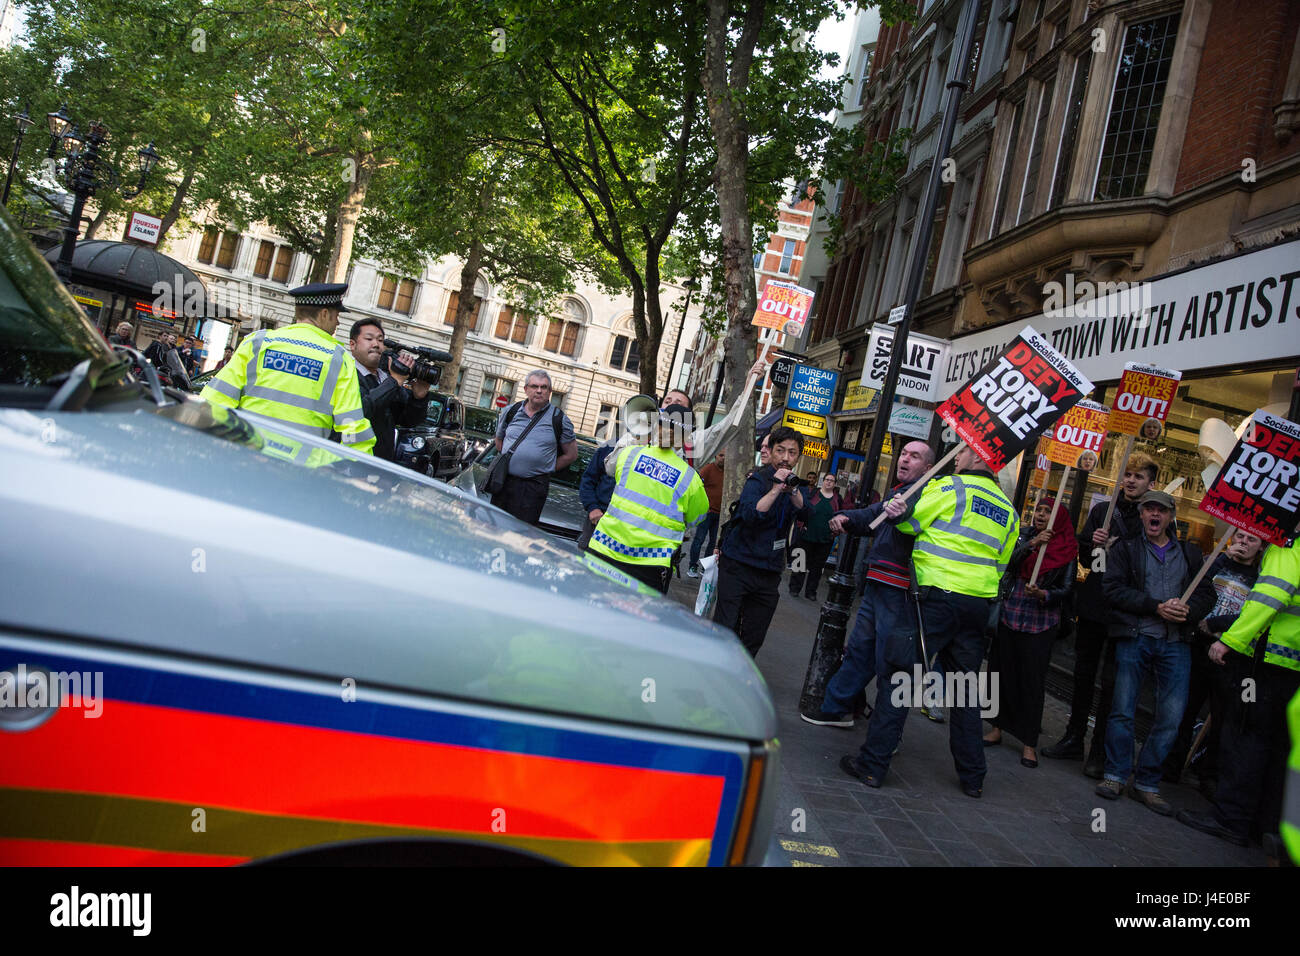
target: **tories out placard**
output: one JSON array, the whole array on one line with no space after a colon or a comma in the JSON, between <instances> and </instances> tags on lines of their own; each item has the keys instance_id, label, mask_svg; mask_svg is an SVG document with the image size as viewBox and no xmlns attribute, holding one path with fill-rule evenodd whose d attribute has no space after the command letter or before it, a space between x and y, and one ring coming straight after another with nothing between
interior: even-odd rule
<instances>
[{"instance_id":1,"label":"tories out placard","mask_svg":"<svg viewBox=\"0 0 1300 956\"><path fill-rule=\"evenodd\" d=\"M813 291L801 287L794 283L777 280L769 280L761 291L757 308L751 324L758 327L776 329L795 338L802 334L804 324L811 313L814 296Z\"/></svg>"},{"instance_id":2,"label":"tories out placard","mask_svg":"<svg viewBox=\"0 0 1300 956\"><path fill-rule=\"evenodd\" d=\"M1300 520L1300 425L1258 409L1242 438L1235 447L1200 503L1201 510L1227 523L1257 536L1271 543L1281 545L1294 533Z\"/></svg>"},{"instance_id":3,"label":"tories out placard","mask_svg":"<svg viewBox=\"0 0 1300 956\"><path fill-rule=\"evenodd\" d=\"M1091 471L1098 461L1105 439L1110 409L1104 405L1084 399L1066 412L1053 428L1052 439L1046 454L1050 461L1087 471Z\"/></svg>"},{"instance_id":4,"label":"tories out placard","mask_svg":"<svg viewBox=\"0 0 1300 956\"><path fill-rule=\"evenodd\" d=\"M1012 342L968 383L939 407L938 414L996 473L1023 450L1036 442L1039 435L1092 390L1093 384L1031 327L1026 326Z\"/></svg>"},{"instance_id":5,"label":"tories out placard","mask_svg":"<svg viewBox=\"0 0 1300 956\"><path fill-rule=\"evenodd\" d=\"M1131 362L1125 365L1113 405L1109 425L1110 430L1127 435L1139 436L1152 441L1160 438L1181 378L1182 372Z\"/></svg>"}]
</instances>

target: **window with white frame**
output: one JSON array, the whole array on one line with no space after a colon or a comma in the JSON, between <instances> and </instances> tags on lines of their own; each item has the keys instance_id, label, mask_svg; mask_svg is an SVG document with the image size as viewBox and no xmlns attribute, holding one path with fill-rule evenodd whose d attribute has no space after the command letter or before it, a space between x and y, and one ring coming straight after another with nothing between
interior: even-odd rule
<instances>
[{"instance_id":1,"label":"window with white frame","mask_svg":"<svg viewBox=\"0 0 1300 956\"><path fill-rule=\"evenodd\" d=\"M381 276L381 283L376 302L376 307L403 314L411 314L416 285L415 280L407 278L400 278L386 274Z\"/></svg>"},{"instance_id":2,"label":"window with white frame","mask_svg":"<svg viewBox=\"0 0 1300 956\"><path fill-rule=\"evenodd\" d=\"M791 270L795 246L795 239L785 238L779 268L779 274L790 274Z\"/></svg>"},{"instance_id":3,"label":"window with white frame","mask_svg":"<svg viewBox=\"0 0 1300 956\"><path fill-rule=\"evenodd\" d=\"M595 437L601 440L611 437L609 431L613 423L617 420L618 410L617 406L606 404L601 404L595 431Z\"/></svg>"},{"instance_id":4,"label":"window with white frame","mask_svg":"<svg viewBox=\"0 0 1300 956\"><path fill-rule=\"evenodd\" d=\"M478 406L487 408L494 407L496 399L503 396L507 399L507 404L512 400L515 393L516 385L515 381L495 376L485 376L480 391Z\"/></svg>"},{"instance_id":5,"label":"window with white frame","mask_svg":"<svg viewBox=\"0 0 1300 956\"><path fill-rule=\"evenodd\" d=\"M639 345L635 337L623 335L615 335L610 353L609 364L612 368L635 374L639 371Z\"/></svg>"}]
</instances>

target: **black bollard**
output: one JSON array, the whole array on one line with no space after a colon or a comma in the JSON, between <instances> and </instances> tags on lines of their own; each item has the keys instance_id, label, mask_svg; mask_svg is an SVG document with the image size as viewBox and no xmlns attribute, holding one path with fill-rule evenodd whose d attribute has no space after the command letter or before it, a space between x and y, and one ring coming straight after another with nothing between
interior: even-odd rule
<instances>
[{"instance_id":1,"label":"black bollard","mask_svg":"<svg viewBox=\"0 0 1300 956\"><path fill-rule=\"evenodd\" d=\"M830 578L827 598L823 606L799 703L801 713L811 716L820 711L827 683L839 667L848 631L848 622L856 589L856 581L853 573L860 537L846 533L834 574Z\"/></svg>"}]
</instances>

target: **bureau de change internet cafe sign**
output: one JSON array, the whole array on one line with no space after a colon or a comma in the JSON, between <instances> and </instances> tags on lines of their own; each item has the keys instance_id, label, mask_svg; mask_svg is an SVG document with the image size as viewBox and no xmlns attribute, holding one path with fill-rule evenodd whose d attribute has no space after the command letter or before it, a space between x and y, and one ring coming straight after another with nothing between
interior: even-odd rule
<instances>
[{"instance_id":1,"label":"bureau de change internet cafe sign","mask_svg":"<svg viewBox=\"0 0 1300 956\"><path fill-rule=\"evenodd\" d=\"M814 415L826 415L832 410L838 377L838 373L808 366L801 365L796 367L792 375L787 398L786 407L792 410Z\"/></svg>"}]
</instances>

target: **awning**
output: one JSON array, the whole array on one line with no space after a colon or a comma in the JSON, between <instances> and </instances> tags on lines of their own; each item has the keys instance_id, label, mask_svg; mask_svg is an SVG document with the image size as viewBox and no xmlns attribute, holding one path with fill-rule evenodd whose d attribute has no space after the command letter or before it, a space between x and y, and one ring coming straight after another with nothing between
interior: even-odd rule
<instances>
[{"instance_id":1,"label":"awning","mask_svg":"<svg viewBox=\"0 0 1300 956\"><path fill-rule=\"evenodd\" d=\"M778 407L769 412L756 422L755 429L755 440L759 439L766 432L777 425L781 420L785 411L784 407Z\"/></svg>"},{"instance_id":2,"label":"awning","mask_svg":"<svg viewBox=\"0 0 1300 956\"><path fill-rule=\"evenodd\" d=\"M150 248L133 243L108 240L82 240L75 245L72 263L72 279L74 283L119 294L152 303L160 297L154 290L157 283L164 283L171 291L169 299L179 299L168 309L189 318L200 317L220 317L219 310L202 280L191 270L180 262ZM53 265L57 262L62 246L57 246L45 252L45 258Z\"/></svg>"}]
</instances>

